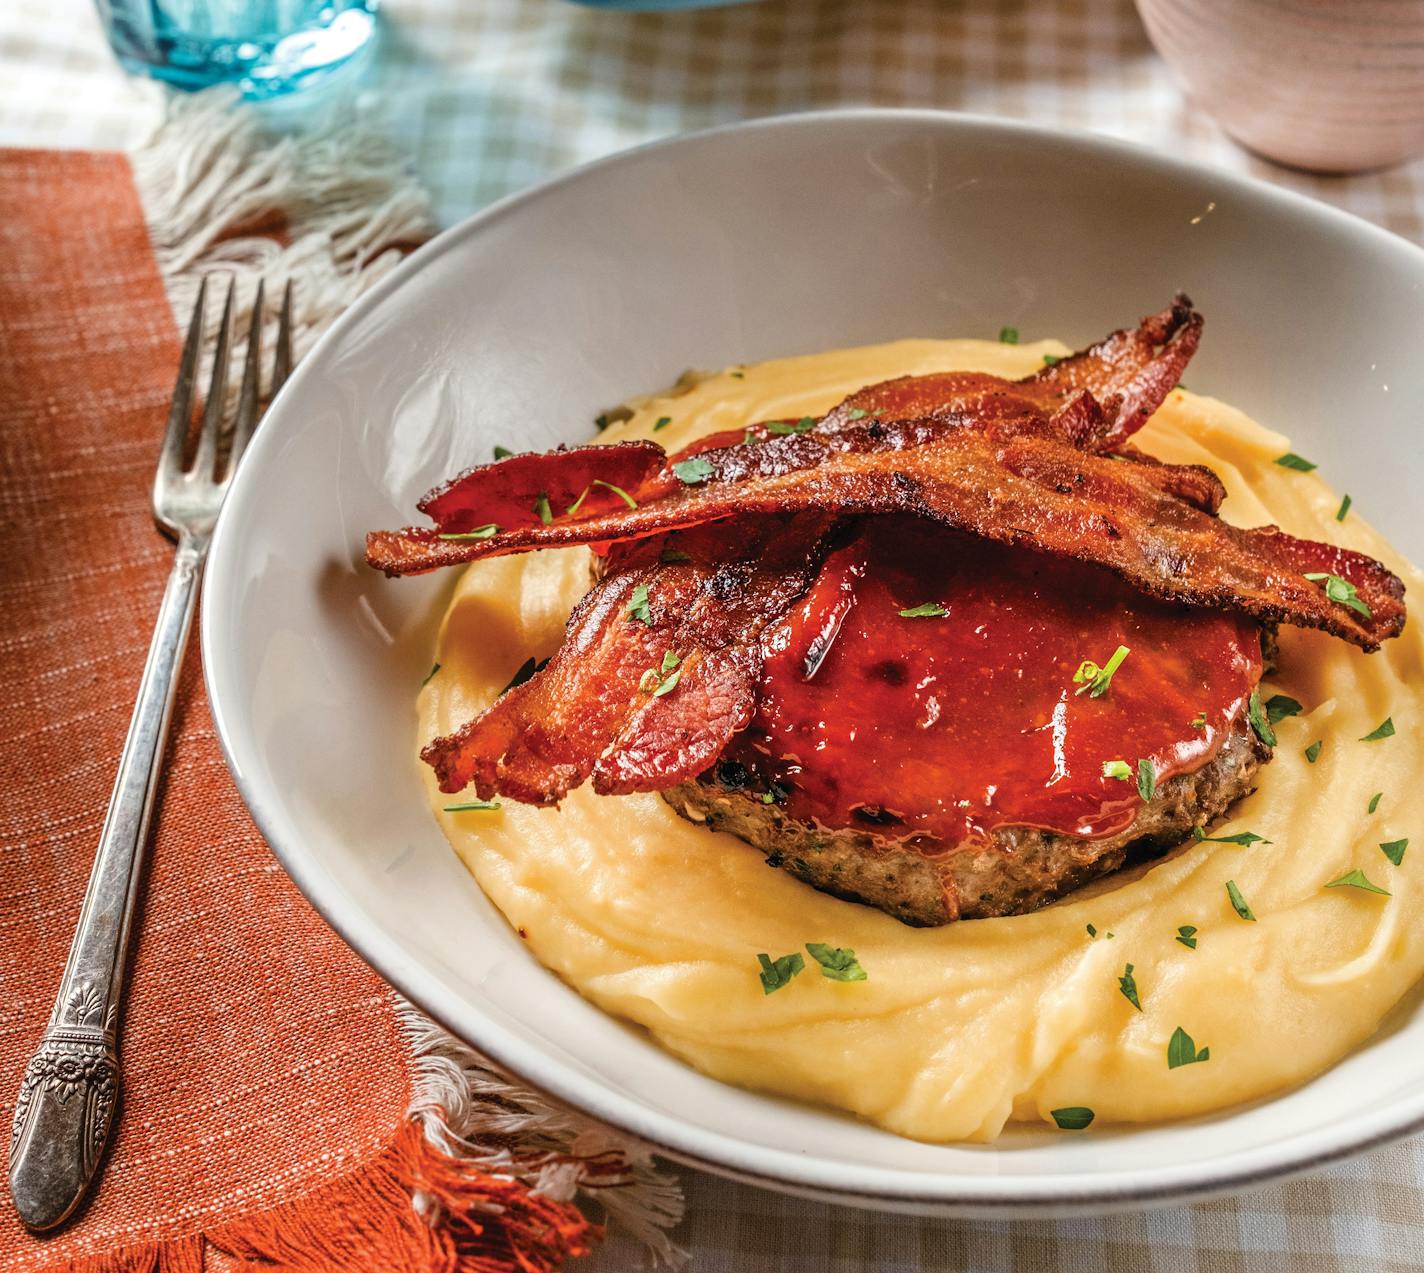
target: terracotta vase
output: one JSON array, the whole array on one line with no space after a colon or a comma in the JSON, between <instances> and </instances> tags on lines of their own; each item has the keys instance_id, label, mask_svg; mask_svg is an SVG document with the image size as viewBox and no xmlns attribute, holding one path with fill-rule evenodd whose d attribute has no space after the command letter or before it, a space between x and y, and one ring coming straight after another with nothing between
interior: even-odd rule
<instances>
[{"instance_id":1,"label":"terracotta vase","mask_svg":"<svg viewBox=\"0 0 1424 1273\"><path fill-rule=\"evenodd\" d=\"M1323 172L1352 172L1388 166L1424 152L1424 0L1135 0L1152 41L1195 103L1211 114L1232 137L1251 150L1286 165Z\"/></svg>"}]
</instances>

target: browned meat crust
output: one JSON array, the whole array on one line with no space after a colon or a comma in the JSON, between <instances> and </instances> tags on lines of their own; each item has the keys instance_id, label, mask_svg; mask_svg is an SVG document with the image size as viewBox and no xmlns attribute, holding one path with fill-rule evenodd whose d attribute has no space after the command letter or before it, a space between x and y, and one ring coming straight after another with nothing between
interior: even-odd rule
<instances>
[{"instance_id":1,"label":"browned meat crust","mask_svg":"<svg viewBox=\"0 0 1424 1273\"><path fill-rule=\"evenodd\" d=\"M1181 841L1196 826L1205 826L1254 788L1257 769L1271 754L1242 719L1216 756L1201 769L1166 780L1142 806L1130 828L1108 839L1091 840L1025 827L1000 828L986 844L969 844L932 857L901 841L869 830L830 830L789 817L778 805L764 803L760 793L742 790L710 773L662 792L664 797L684 818L732 833L767 855L767 861L814 887L846 899L870 904L911 925L934 926L958 920L1028 913L1121 866L1130 854L1169 847Z\"/></svg>"}]
</instances>

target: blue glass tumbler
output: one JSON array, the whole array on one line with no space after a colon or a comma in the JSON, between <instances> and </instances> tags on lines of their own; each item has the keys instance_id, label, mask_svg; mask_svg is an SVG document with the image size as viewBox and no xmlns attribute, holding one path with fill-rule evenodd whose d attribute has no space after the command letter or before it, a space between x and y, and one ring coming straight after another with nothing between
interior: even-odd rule
<instances>
[{"instance_id":1,"label":"blue glass tumbler","mask_svg":"<svg viewBox=\"0 0 1424 1273\"><path fill-rule=\"evenodd\" d=\"M192 91L221 83L236 83L251 98L275 97L323 80L336 70L351 63L371 43L379 0L96 0L99 13L117 57L128 70L152 76L180 88Z\"/></svg>"}]
</instances>

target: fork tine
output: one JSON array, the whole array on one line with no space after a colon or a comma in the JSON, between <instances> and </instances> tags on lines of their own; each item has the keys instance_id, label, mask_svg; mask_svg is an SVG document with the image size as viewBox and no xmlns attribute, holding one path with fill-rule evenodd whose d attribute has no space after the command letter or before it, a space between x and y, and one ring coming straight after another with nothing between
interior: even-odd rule
<instances>
[{"instance_id":1,"label":"fork tine","mask_svg":"<svg viewBox=\"0 0 1424 1273\"><path fill-rule=\"evenodd\" d=\"M264 303L264 282L259 278L252 307L242 382L239 395L235 424L227 468L227 478L232 475L242 453L250 439L257 420L261 358L261 337Z\"/></svg>"},{"instance_id":2,"label":"fork tine","mask_svg":"<svg viewBox=\"0 0 1424 1273\"><path fill-rule=\"evenodd\" d=\"M292 348L292 316L293 282L289 279L285 285L280 316L270 396L275 397L287 378L293 365Z\"/></svg>"},{"instance_id":3,"label":"fork tine","mask_svg":"<svg viewBox=\"0 0 1424 1273\"><path fill-rule=\"evenodd\" d=\"M202 420L202 425L192 471L199 478L212 478L220 430L224 412L232 318L236 280L235 274L230 280L220 325L213 368Z\"/></svg>"},{"instance_id":4,"label":"fork tine","mask_svg":"<svg viewBox=\"0 0 1424 1273\"><path fill-rule=\"evenodd\" d=\"M180 471L192 414L193 389L203 334L207 279L205 275L200 283L180 361L159 461L158 474L160 479L166 476L176 476Z\"/></svg>"}]
</instances>

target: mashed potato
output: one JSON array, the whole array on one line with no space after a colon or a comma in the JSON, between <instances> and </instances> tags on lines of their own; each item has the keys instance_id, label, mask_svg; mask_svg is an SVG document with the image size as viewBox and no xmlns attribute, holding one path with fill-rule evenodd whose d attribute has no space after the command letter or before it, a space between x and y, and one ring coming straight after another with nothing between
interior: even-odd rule
<instances>
[{"instance_id":1,"label":"mashed potato","mask_svg":"<svg viewBox=\"0 0 1424 1273\"><path fill-rule=\"evenodd\" d=\"M450 813L427 771L431 802L453 846L538 959L605 1010L644 1026L669 1050L716 1078L845 1109L906 1136L932 1141L991 1141L1009 1120L1051 1120L1050 1110L1087 1106L1101 1123L1183 1118L1276 1092L1313 1075L1361 1043L1424 972L1424 927L1413 921L1424 900L1424 840L1395 865L1379 846L1421 831L1421 627L1416 621L1375 656L1319 634L1281 629L1279 669L1262 688L1300 700L1304 712L1279 722L1277 756L1216 836L1252 831L1270 843L1191 843L1154 866L1120 874L1036 914L914 930L869 907L835 900L771 868L743 841L684 822L655 794L605 799L582 787L551 811L505 802L499 811ZM978 341L903 341L739 368L643 401L602 440L652 436L655 421L672 418L655 438L673 451L704 434L757 421L821 413L861 385L903 374L970 368L1018 377L1059 345L1010 346ZM421 693L419 743L453 730L489 703L525 658L555 651L570 607L589 587L588 551L578 548L484 561L467 568L448 609L436 657L442 666ZM1229 488L1223 516L1244 526L1276 521L1288 531L1370 552L1403 576L1413 598L1424 596L1420 575L1354 513L1338 523L1339 498L1317 477L1273 464L1288 442L1217 401L1177 390L1137 439L1165 461L1209 464ZM821 977L815 964L774 995L763 994L755 955L803 951L807 941L853 948L869 979L845 984ZM1169 1069L1168 1043L1179 1027L1210 1059ZM1326 884L1356 869L1391 896ZM1120 992L1119 979L1131 963L1141 1012ZM1232 880L1256 919L1240 919L1227 893ZM1389 716L1395 736L1361 742ZM1181 926L1194 927L1195 949L1178 940Z\"/></svg>"}]
</instances>

